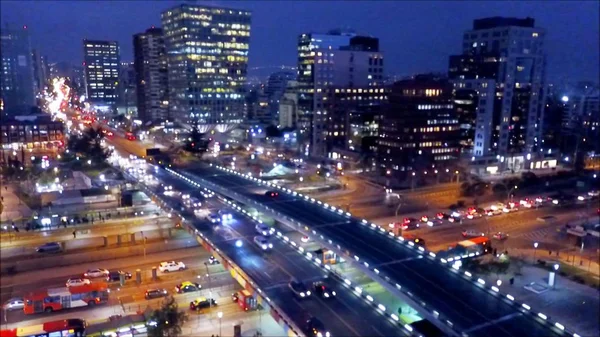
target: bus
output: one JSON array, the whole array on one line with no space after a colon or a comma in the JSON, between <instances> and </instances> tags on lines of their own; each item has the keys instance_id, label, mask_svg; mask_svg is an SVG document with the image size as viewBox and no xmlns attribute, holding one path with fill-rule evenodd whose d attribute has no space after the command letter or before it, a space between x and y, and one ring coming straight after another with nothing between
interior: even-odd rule
<instances>
[{"instance_id":1,"label":"bus","mask_svg":"<svg viewBox=\"0 0 600 337\"><path fill-rule=\"evenodd\" d=\"M64 320L58 320L30 326L22 327L10 330L0 330L0 336L5 337L78 337L85 336L86 322L81 319L66 319Z\"/></svg>"},{"instance_id":2,"label":"bus","mask_svg":"<svg viewBox=\"0 0 600 337\"><path fill-rule=\"evenodd\" d=\"M456 248L466 253L473 253L481 255L483 254L490 253L492 248L490 239L484 236L481 236L461 241L457 244Z\"/></svg>"},{"instance_id":3,"label":"bus","mask_svg":"<svg viewBox=\"0 0 600 337\"><path fill-rule=\"evenodd\" d=\"M24 306L23 310L25 314L32 314L44 312L51 312L69 308L91 306L89 307L108 302L108 295L110 291L107 284L102 282L85 285L59 288L55 288L35 291L24 297Z\"/></svg>"}]
</instances>

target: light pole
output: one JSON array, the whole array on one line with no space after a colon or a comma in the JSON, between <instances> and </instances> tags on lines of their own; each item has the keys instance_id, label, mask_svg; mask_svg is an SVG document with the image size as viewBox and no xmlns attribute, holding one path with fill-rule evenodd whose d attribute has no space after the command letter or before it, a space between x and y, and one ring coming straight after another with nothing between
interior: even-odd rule
<instances>
[{"instance_id":1,"label":"light pole","mask_svg":"<svg viewBox=\"0 0 600 337\"><path fill-rule=\"evenodd\" d=\"M415 179L416 173L414 172L412 172L411 185L411 190L414 190L415 186Z\"/></svg>"},{"instance_id":2,"label":"light pole","mask_svg":"<svg viewBox=\"0 0 600 337\"><path fill-rule=\"evenodd\" d=\"M209 288L209 312L212 307L212 292L211 279L207 262L204 262L204 263L206 270L206 277L208 278ZM198 277L200 277L199 275Z\"/></svg>"},{"instance_id":3,"label":"light pole","mask_svg":"<svg viewBox=\"0 0 600 337\"><path fill-rule=\"evenodd\" d=\"M219 336L222 336L222 324L221 324L222 322L223 312L219 312L217 313L219 320Z\"/></svg>"},{"instance_id":4,"label":"light pole","mask_svg":"<svg viewBox=\"0 0 600 337\"><path fill-rule=\"evenodd\" d=\"M534 242L533 247L534 245L534 251L533 262L535 262L536 254L537 249L539 244L537 243L539 242Z\"/></svg>"},{"instance_id":5,"label":"light pole","mask_svg":"<svg viewBox=\"0 0 600 337\"><path fill-rule=\"evenodd\" d=\"M434 169L434 172L436 176L436 184L439 184L439 176L437 168L435 171Z\"/></svg>"},{"instance_id":6,"label":"light pole","mask_svg":"<svg viewBox=\"0 0 600 337\"><path fill-rule=\"evenodd\" d=\"M460 182L460 177L459 172L457 169L455 172L456 176L456 181L458 185Z\"/></svg>"},{"instance_id":7,"label":"light pole","mask_svg":"<svg viewBox=\"0 0 600 337\"><path fill-rule=\"evenodd\" d=\"M398 215L400 209L402 205L402 198L403 197L399 196L399 203L395 211L395 218L398 219ZM398 220L397 223L400 223L399 231L399 235L402 236L403 232L403 223L402 223Z\"/></svg>"}]
</instances>

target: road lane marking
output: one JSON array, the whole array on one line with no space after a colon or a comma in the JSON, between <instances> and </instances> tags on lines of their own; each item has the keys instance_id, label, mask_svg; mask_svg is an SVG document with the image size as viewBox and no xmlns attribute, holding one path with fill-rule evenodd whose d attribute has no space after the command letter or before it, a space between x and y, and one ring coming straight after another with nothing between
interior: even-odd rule
<instances>
[{"instance_id":1,"label":"road lane marking","mask_svg":"<svg viewBox=\"0 0 600 337\"><path fill-rule=\"evenodd\" d=\"M501 322L509 320L515 317L522 316L522 312L516 312L502 317L495 320L489 321L485 323L472 327L464 331L466 333L470 333L492 325L494 325Z\"/></svg>"}]
</instances>

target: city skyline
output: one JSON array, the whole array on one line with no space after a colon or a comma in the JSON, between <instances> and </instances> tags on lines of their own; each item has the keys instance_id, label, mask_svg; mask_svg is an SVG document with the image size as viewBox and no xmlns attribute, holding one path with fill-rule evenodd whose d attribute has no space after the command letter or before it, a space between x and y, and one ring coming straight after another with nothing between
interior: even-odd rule
<instances>
[{"instance_id":1,"label":"city skyline","mask_svg":"<svg viewBox=\"0 0 600 337\"><path fill-rule=\"evenodd\" d=\"M473 19L494 16L533 17L536 21L536 25L547 30L548 82L594 80L599 77L599 51L597 45L586 41L598 41L598 6L591 2L582 2L575 7L566 2L526 2L522 3L488 2L484 5L473 2L430 2L420 3L398 2L353 2L353 6L342 6L335 2L293 2L286 5L281 3L198 1L201 5L222 6L251 11L254 19L249 62L250 76L257 76L257 68L296 64L296 38L300 33L328 31L335 28L350 27L360 34L378 37L389 62L386 67L389 75L407 76L425 72L447 72L448 56L458 53L461 33L468 29ZM80 47L83 38L117 40L122 47L122 60L133 60L132 36L153 26L160 26L160 12L183 2L177 1L156 2L154 6L137 6L138 2L123 1L109 6L104 3L43 3L2 2L2 21L16 27L28 25L33 45L52 62L66 61L80 65L83 58ZM77 14L89 11L89 20L77 20ZM102 33L98 33L98 24L110 22L112 17L112 24L103 27ZM52 13L39 19L34 13ZM264 52L274 51L272 46L278 46L276 52ZM294 16L302 19L288 20ZM592 48L580 48L590 44Z\"/></svg>"}]
</instances>

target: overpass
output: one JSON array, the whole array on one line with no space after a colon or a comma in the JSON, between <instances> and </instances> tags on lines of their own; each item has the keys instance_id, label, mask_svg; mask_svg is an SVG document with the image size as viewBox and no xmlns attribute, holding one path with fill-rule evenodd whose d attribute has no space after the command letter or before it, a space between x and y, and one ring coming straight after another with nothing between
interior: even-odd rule
<instances>
[{"instance_id":1,"label":"overpass","mask_svg":"<svg viewBox=\"0 0 600 337\"><path fill-rule=\"evenodd\" d=\"M536 312L526 303L519 303L511 294L504 294L494 285L487 285L481 280L453 265L452 261L438 258L435 254L404 240L400 237L392 237L382 228L363 219L356 219L349 213L285 188L221 167L194 168L193 173L182 172L190 178L205 185L242 203L249 204L275 216L281 221L319 240L324 246L337 252L366 272L393 293L410 303L417 304L413 307L450 335L471 336L544 336L579 336L542 313ZM257 190L280 189L280 197L276 199L266 197Z\"/></svg>"}]
</instances>

